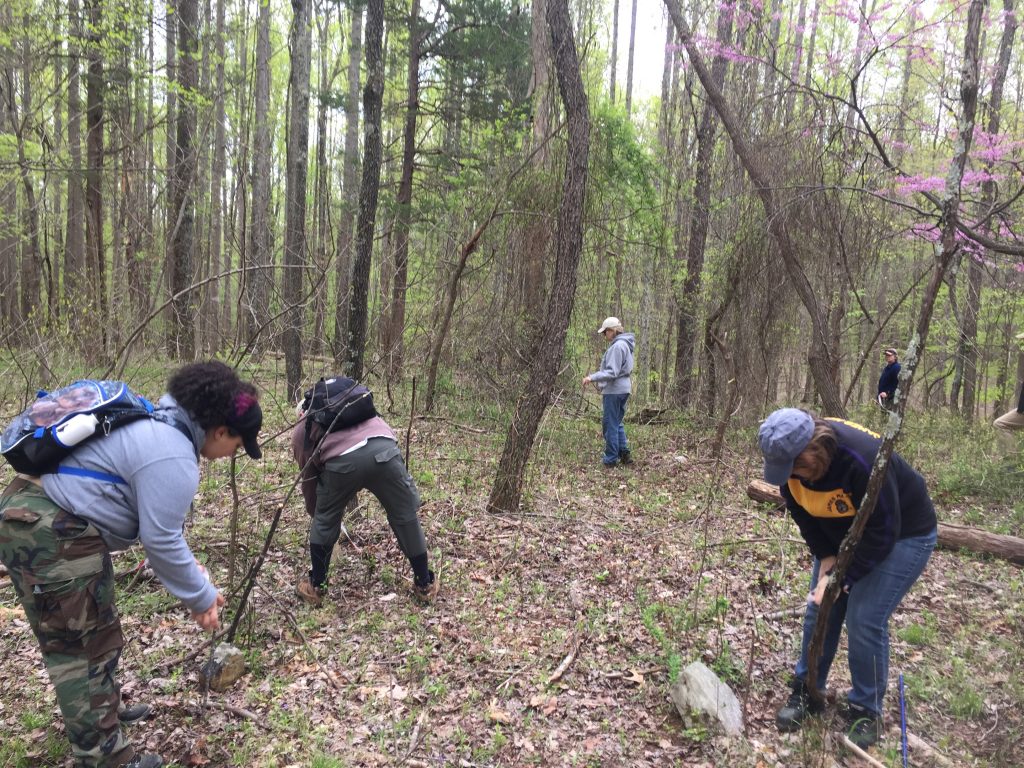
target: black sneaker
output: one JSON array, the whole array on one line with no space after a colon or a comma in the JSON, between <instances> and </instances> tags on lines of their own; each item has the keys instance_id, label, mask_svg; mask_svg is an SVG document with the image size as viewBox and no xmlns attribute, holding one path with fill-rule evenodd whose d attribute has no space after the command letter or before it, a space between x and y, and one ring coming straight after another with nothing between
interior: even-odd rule
<instances>
[{"instance_id":1,"label":"black sneaker","mask_svg":"<svg viewBox=\"0 0 1024 768\"><path fill-rule=\"evenodd\" d=\"M792 691L785 705L777 712L776 721L777 727L780 732L791 732L799 729L802 723L808 716L820 714L824 711L824 706L816 702L811 698L805 683L801 680L795 680L792 684Z\"/></svg>"},{"instance_id":2,"label":"black sneaker","mask_svg":"<svg viewBox=\"0 0 1024 768\"><path fill-rule=\"evenodd\" d=\"M853 703L849 703L843 715L846 722L845 732L850 741L862 749L866 749L879 741L882 733L882 720L879 714Z\"/></svg>"},{"instance_id":3,"label":"black sneaker","mask_svg":"<svg viewBox=\"0 0 1024 768\"><path fill-rule=\"evenodd\" d=\"M164 764L162 757L154 753L137 754L132 760L122 766L122 768L161 768Z\"/></svg>"},{"instance_id":4,"label":"black sneaker","mask_svg":"<svg viewBox=\"0 0 1024 768\"><path fill-rule=\"evenodd\" d=\"M129 725L137 723L147 718L151 712L151 708L148 704L140 703L133 706L119 709L118 714L118 719L121 725Z\"/></svg>"},{"instance_id":5,"label":"black sneaker","mask_svg":"<svg viewBox=\"0 0 1024 768\"><path fill-rule=\"evenodd\" d=\"M619 453L619 462L624 465L630 465L634 463L634 461L632 458L630 450L626 450Z\"/></svg>"}]
</instances>

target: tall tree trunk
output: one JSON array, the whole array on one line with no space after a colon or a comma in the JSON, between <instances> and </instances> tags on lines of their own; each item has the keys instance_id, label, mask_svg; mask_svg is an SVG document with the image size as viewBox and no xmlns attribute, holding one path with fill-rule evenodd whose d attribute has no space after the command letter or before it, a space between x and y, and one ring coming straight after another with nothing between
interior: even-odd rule
<instances>
[{"instance_id":1,"label":"tall tree trunk","mask_svg":"<svg viewBox=\"0 0 1024 768\"><path fill-rule=\"evenodd\" d=\"M821 398L824 412L829 415L844 416L845 412L838 381L838 354L829 346L828 329L821 305L798 257L790 232L786 210L779 203L773 179L763 159L748 142L733 111L722 96L693 41L689 27L681 13L678 0L664 0L667 6L695 71L732 141L734 150L754 184L763 206L769 229L777 246L791 284L811 318L812 334L808 356L809 368Z\"/></svg>"},{"instance_id":2,"label":"tall tree trunk","mask_svg":"<svg viewBox=\"0 0 1024 768\"><path fill-rule=\"evenodd\" d=\"M252 209L251 238L252 242L247 261L247 279L246 324L250 345L257 345L259 334L266 334L270 319L270 287L272 283L271 204L272 136L270 111L270 15L269 0L259 0L256 37L254 115L255 134L253 148Z\"/></svg>"},{"instance_id":3,"label":"tall tree trunk","mask_svg":"<svg viewBox=\"0 0 1024 768\"><path fill-rule=\"evenodd\" d=\"M33 111L31 77L33 69L29 41L22 41L21 113L23 117L16 130L18 149L18 161L25 197L22 213L24 221L23 231L28 237L27 241L23 240L20 287L21 315L25 320L33 319L37 326L44 322L41 303L41 275L43 264L40 246L40 220L35 190L35 183L30 172L29 161L25 146L25 132ZM39 316L32 318L33 311L39 309Z\"/></svg>"},{"instance_id":4,"label":"tall tree trunk","mask_svg":"<svg viewBox=\"0 0 1024 768\"><path fill-rule=\"evenodd\" d=\"M700 309L698 305L710 217L711 181L714 150L717 139L715 111L710 101L705 101L697 134L697 157L694 178L694 194L686 257L686 275L677 303L677 342L675 368L674 401L681 406L691 406L695 391L694 360L695 347L698 336ZM716 35L716 49L720 51L728 47L731 39L733 15L731 6L722 6L719 11ZM722 55L717 55L712 64L711 77L716 87L721 90L724 86L728 65L727 59Z\"/></svg>"},{"instance_id":5,"label":"tall tree trunk","mask_svg":"<svg viewBox=\"0 0 1024 768\"><path fill-rule=\"evenodd\" d=\"M179 96L177 107L175 157L172 200L175 219L173 242L172 297L172 326L170 336L169 353L177 359L190 360L195 359L196 349L195 327L196 309L195 292L187 289L196 280L195 237L195 196L197 161L197 150L194 139L197 125L198 49L198 0L177 0L177 42L180 55L176 71Z\"/></svg>"},{"instance_id":6,"label":"tall tree trunk","mask_svg":"<svg viewBox=\"0 0 1024 768\"><path fill-rule=\"evenodd\" d=\"M957 354L962 370L963 388L961 414L969 421L973 421L978 383L978 318L981 310L984 273L980 255L967 252L968 266L967 295L962 315L962 323ZM1013 0L1003 0L1003 28L987 107L989 112L987 132L992 138L998 135L1001 123L1000 114L1004 86L1008 70L1017 23ZM982 185L982 198L979 203L979 219L982 223L980 230L987 235L991 230L991 216L995 203L996 195L995 182L989 178ZM987 169L991 170L991 163L986 163Z\"/></svg>"},{"instance_id":7,"label":"tall tree trunk","mask_svg":"<svg viewBox=\"0 0 1024 768\"><path fill-rule=\"evenodd\" d=\"M69 0L70 30L68 44L68 116L67 135L69 159L67 213L67 227L65 241L63 299L68 308L72 307L85 289L84 280L85 251L84 234L85 225L81 141L80 60L80 49L83 25L79 0ZM67 315L72 332L77 335L80 331L85 318L83 312L69 311Z\"/></svg>"},{"instance_id":8,"label":"tall tree trunk","mask_svg":"<svg viewBox=\"0 0 1024 768\"><path fill-rule=\"evenodd\" d=\"M552 52L550 35L547 28L546 15L547 0L532 0L531 53L532 75L531 89L533 110L532 150L537 150L533 156L533 167L541 172L550 169L550 152L546 140L551 130L553 106L553 90L551 78ZM525 328L537 328L541 327L545 290L545 268L548 258L550 238L550 226L544 214L531 217L525 236L523 288ZM527 347L533 343L534 335L530 332L524 336Z\"/></svg>"},{"instance_id":9,"label":"tall tree trunk","mask_svg":"<svg viewBox=\"0 0 1024 768\"><path fill-rule=\"evenodd\" d=\"M21 332L20 305L18 299L18 256L19 238L17 221L18 201L16 176L5 171L0 177L0 329L5 335L14 329L19 336ZM0 135L5 145L16 144L15 80L13 69L14 52L10 46L10 38L0 39ZM13 28L12 10L9 5L0 6L0 27L8 30Z\"/></svg>"},{"instance_id":10,"label":"tall tree trunk","mask_svg":"<svg viewBox=\"0 0 1024 768\"><path fill-rule=\"evenodd\" d=\"M367 81L363 94L364 136L364 152L356 231L351 300L348 327L347 360L347 374L356 379L362 378L367 335L369 283L374 233L380 182L382 148L381 125L384 81L383 42L383 0L367 0L365 52Z\"/></svg>"},{"instance_id":11,"label":"tall tree trunk","mask_svg":"<svg viewBox=\"0 0 1024 768\"><path fill-rule=\"evenodd\" d=\"M326 277L330 259L328 252L330 202L328 151L328 98L337 74L337 63L332 74L328 75L329 29L332 23L332 5L324 4L317 18L319 61L318 77L316 167L314 182L314 223L315 239L313 251L316 268L309 283L313 307L313 327L308 352L315 356L321 355L324 349L326 314Z\"/></svg>"},{"instance_id":12,"label":"tall tree trunk","mask_svg":"<svg viewBox=\"0 0 1024 768\"><path fill-rule=\"evenodd\" d=\"M613 11L613 24L612 28L610 66L609 89L609 102L614 105L616 101L616 88L617 66L619 14L620 0L614 0Z\"/></svg>"},{"instance_id":13,"label":"tall tree trunk","mask_svg":"<svg viewBox=\"0 0 1024 768\"><path fill-rule=\"evenodd\" d=\"M103 195L102 186L104 159L104 71L102 51L103 0L85 0L86 17L88 22L86 121L87 127L87 163L85 201L86 205L86 266L88 294L76 297L79 306L92 308L92 312L87 312L89 327L93 328L92 343L86 348L94 354L105 352L107 337L107 316L104 239Z\"/></svg>"},{"instance_id":14,"label":"tall tree trunk","mask_svg":"<svg viewBox=\"0 0 1024 768\"><path fill-rule=\"evenodd\" d=\"M583 242L583 212L586 192L589 148L589 111L566 0L548 0L547 19L550 28L555 67L567 121L567 145L566 166L558 218L555 275L539 345L530 368L529 378L518 400L502 453L487 508L491 513L512 512L518 510L526 467L542 417L549 404L564 351L565 340L575 298L578 266Z\"/></svg>"},{"instance_id":15,"label":"tall tree trunk","mask_svg":"<svg viewBox=\"0 0 1024 768\"><path fill-rule=\"evenodd\" d=\"M627 63L627 76L625 96L625 107L627 116L631 115L635 50L636 24L638 0L632 0L629 49Z\"/></svg>"},{"instance_id":16,"label":"tall tree trunk","mask_svg":"<svg viewBox=\"0 0 1024 768\"><path fill-rule=\"evenodd\" d=\"M223 199L224 179L226 171L225 120L225 0L216 0L215 38L214 43L215 66L213 102L214 139L210 194L211 217L210 224L210 263L215 274L223 274L227 272L229 260L226 255L223 239L223 219L224 203ZM221 348L226 327L223 323L223 309L220 301L228 302L227 277L212 281L208 291L210 307L207 331L210 350L215 352Z\"/></svg>"},{"instance_id":17,"label":"tall tree trunk","mask_svg":"<svg viewBox=\"0 0 1024 768\"><path fill-rule=\"evenodd\" d=\"M311 0L292 0L293 16L289 43L291 63L291 73L289 81L290 106L286 166L286 217L285 248L282 292L285 304L284 328L282 337L285 357L287 390L292 397L299 393L302 380L303 282L307 246L306 227L308 160L308 138L312 35Z\"/></svg>"},{"instance_id":18,"label":"tall tree trunk","mask_svg":"<svg viewBox=\"0 0 1024 768\"><path fill-rule=\"evenodd\" d=\"M343 197L339 228L335 285L336 289L334 335L334 360L339 364L348 358L348 320L351 307L351 289L355 236L355 222L359 199L358 186L360 171L358 136L360 73L360 62L362 53L363 13L362 4L357 4L350 11L352 19L349 41L347 79L347 97L345 101L345 116L346 126L344 146L343 183Z\"/></svg>"},{"instance_id":19,"label":"tall tree trunk","mask_svg":"<svg viewBox=\"0 0 1024 768\"><path fill-rule=\"evenodd\" d=\"M419 68L422 40L419 16L419 0L413 0L409 18L409 53L407 79L407 102L403 135L403 148L401 174L396 202L395 260L387 344L383 352L389 377L397 381L402 379L404 356L404 334L413 187L414 164L416 148L416 129L419 104Z\"/></svg>"},{"instance_id":20,"label":"tall tree trunk","mask_svg":"<svg viewBox=\"0 0 1024 768\"><path fill-rule=\"evenodd\" d=\"M177 211L174 206L173 193L175 175L176 139L177 90L173 84L178 81L177 68L177 0L166 0L164 21L165 41L165 79L166 83L165 96L165 153L164 262L162 277L161 293L166 292L169 297L172 292L174 261L173 240L177 223ZM172 312L167 312L166 317L165 333L170 341L174 320Z\"/></svg>"}]
</instances>

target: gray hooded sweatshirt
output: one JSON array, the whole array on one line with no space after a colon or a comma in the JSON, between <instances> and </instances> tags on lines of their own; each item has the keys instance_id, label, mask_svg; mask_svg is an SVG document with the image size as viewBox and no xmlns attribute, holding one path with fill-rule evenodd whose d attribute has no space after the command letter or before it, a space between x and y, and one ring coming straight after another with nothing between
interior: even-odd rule
<instances>
[{"instance_id":1,"label":"gray hooded sweatshirt","mask_svg":"<svg viewBox=\"0 0 1024 768\"><path fill-rule=\"evenodd\" d=\"M631 333L620 333L612 340L604 354L599 371L590 374L590 378L597 386L603 395L622 394L631 394L631 382L630 375L634 366L633 352L635 345L635 336Z\"/></svg>"},{"instance_id":2,"label":"gray hooded sweatshirt","mask_svg":"<svg viewBox=\"0 0 1024 768\"><path fill-rule=\"evenodd\" d=\"M111 552L123 550L139 541L144 547L150 566L169 592L182 601L191 611L202 612L210 608L216 598L217 590L199 568L183 534L184 521L199 485L199 449L205 441L205 432L168 394L159 400L155 418L144 418L126 425L105 436L97 436L76 449L62 464L118 475L126 481L127 485L65 474L47 474L42 477L43 490L55 504L95 525ZM159 420L170 412L191 434L191 443L175 425Z\"/></svg>"}]
</instances>

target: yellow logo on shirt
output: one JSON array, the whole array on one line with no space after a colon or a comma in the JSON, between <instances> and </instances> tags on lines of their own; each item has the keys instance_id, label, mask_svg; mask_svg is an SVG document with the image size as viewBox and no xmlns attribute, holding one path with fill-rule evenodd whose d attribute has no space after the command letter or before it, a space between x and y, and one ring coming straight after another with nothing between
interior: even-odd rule
<instances>
[{"instance_id":1,"label":"yellow logo on shirt","mask_svg":"<svg viewBox=\"0 0 1024 768\"><path fill-rule=\"evenodd\" d=\"M839 423L869 435L875 438L880 438L880 435L859 424L839 418L827 418L826 421Z\"/></svg>"},{"instance_id":2,"label":"yellow logo on shirt","mask_svg":"<svg viewBox=\"0 0 1024 768\"><path fill-rule=\"evenodd\" d=\"M797 478L789 478L788 487L796 503L814 517L823 518L834 518L851 517L855 515L857 510L848 494L841 488L818 491L804 486Z\"/></svg>"}]
</instances>

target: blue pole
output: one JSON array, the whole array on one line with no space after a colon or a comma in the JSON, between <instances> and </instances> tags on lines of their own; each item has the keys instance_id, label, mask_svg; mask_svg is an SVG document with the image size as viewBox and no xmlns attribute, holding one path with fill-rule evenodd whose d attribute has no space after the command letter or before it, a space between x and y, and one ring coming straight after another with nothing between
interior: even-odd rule
<instances>
[{"instance_id":1,"label":"blue pole","mask_svg":"<svg viewBox=\"0 0 1024 768\"><path fill-rule=\"evenodd\" d=\"M908 764L907 724L906 715L905 697L904 680L902 672L899 675L899 694L900 704L901 726L902 760L903 768L907 768Z\"/></svg>"}]
</instances>

